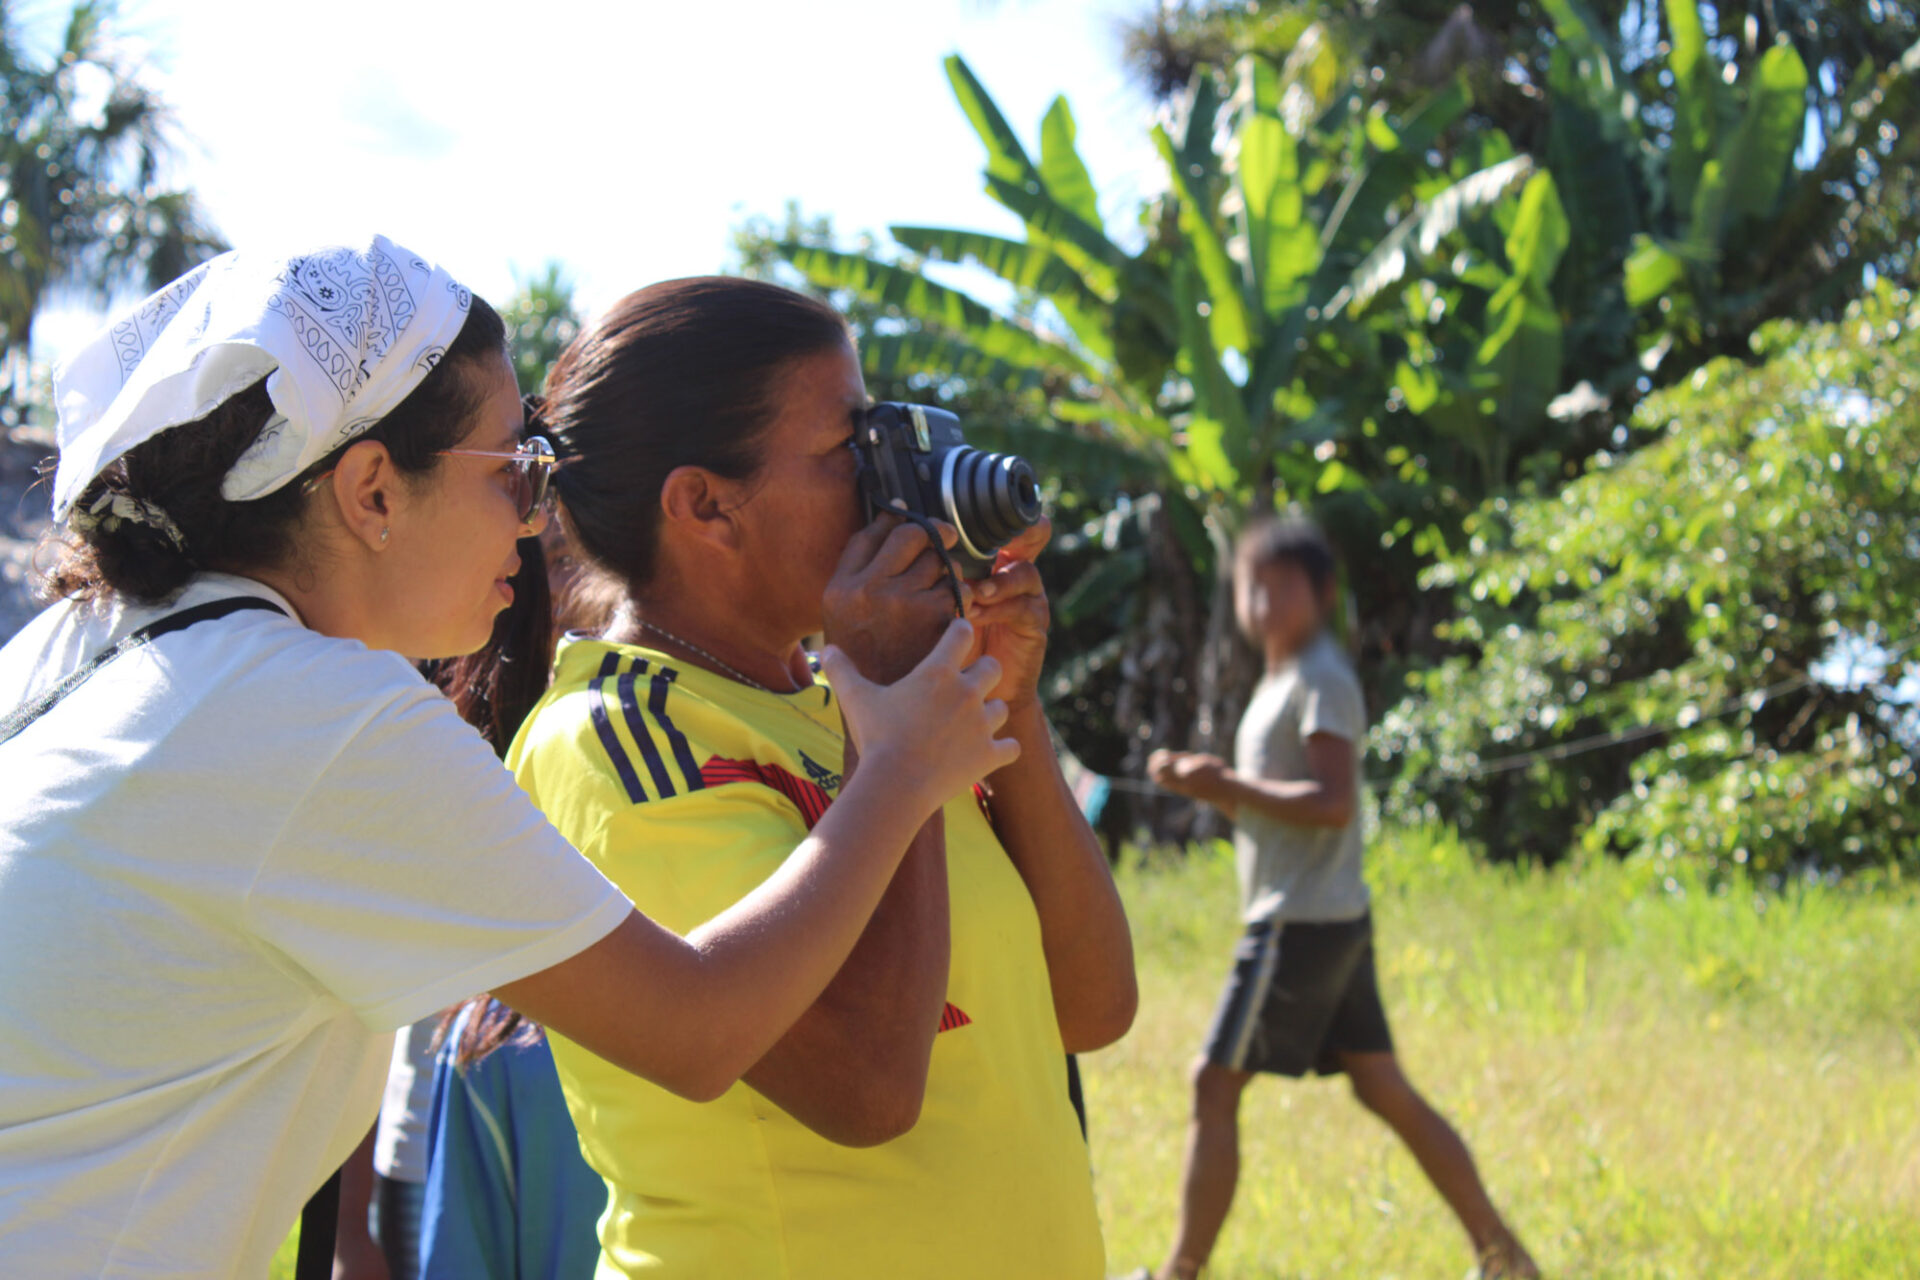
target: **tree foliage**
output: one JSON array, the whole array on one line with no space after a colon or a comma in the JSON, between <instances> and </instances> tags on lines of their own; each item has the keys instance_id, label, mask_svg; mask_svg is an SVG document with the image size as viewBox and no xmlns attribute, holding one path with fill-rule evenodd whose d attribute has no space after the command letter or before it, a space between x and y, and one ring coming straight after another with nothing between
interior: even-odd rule
<instances>
[{"instance_id":1,"label":"tree foliage","mask_svg":"<svg viewBox=\"0 0 1920 1280\"><path fill-rule=\"evenodd\" d=\"M1308 506L1344 549L1374 705L1396 702L1405 676L1438 662L1464 637L1435 631L1456 607L1446 590L1421 590L1422 569L1453 558L1486 520L1482 506L1553 494L1631 446L1637 404L1725 355L1749 358L1751 337L1780 316L1832 321L1875 279L1907 276L1920 215L1905 161L1920 127L1920 55L1908 21L1832 22L1777 4L1730 32L1735 10L1676 0L1596 11L1575 0L1540 4L1430 15L1418 5L1174 6L1167 28L1202 10L1222 19L1151 128L1166 186L1137 209L1138 236L1117 233L1077 148L1071 107L1056 99L1029 148L962 60L948 60L948 80L985 150L984 187L1023 224L1018 238L943 227L892 227L892 241L853 252L818 240L782 243L779 256L817 286L872 308L869 373L1007 396L1009 435L1043 467L1057 464L1078 504L1076 575L1054 591L1064 621L1099 635L1092 648L1061 654L1055 697L1078 707L1094 689L1111 715L1101 741L1068 740L1097 769L1133 773L1158 743L1223 747L1250 672L1216 579L1222 550L1248 511ZM1417 65L1390 55L1382 31L1432 18L1434 39L1466 50ZM1190 834L1175 814L1143 804L1135 814L1164 838ZM998 288L970 293L958 265L998 278ZM1544 805L1562 791L1597 785L1554 773Z\"/></svg>"},{"instance_id":2,"label":"tree foliage","mask_svg":"<svg viewBox=\"0 0 1920 1280\"><path fill-rule=\"evenodd\" d=\"M226 247L191 192L167 186L166 163L174 148L169 111L116 44L112 33L117 7L109 0L83 0L72 8L58 49L49 60L35 60L25 46L14 5L0 2L0 217L0 346L12 360L28 349L35 315L51 290L63 288L103 302L122 285L158 287Z\"/></svg>"},{"instance_id":3,"label":"tree foliage","mask_svg":"<svg viewBox=\"0 0 1920 1280\"><path fill-rule=\"evenodd\" d=\"M1428 584L1454 591L1462 612L1443 631L1467 652L1411 678L1414 693L1382 722L1373 749L1401 769L1389 802L1397 814L1443 815L1497 850L1552 859L1572 844L1774 872L1916 860L1920 804L1912 779L1920 727L1903 680L1920 668L1920 501L1911 488L1920 457L1920 315L1912 295L1883 286L1834 324L1769 326L1754 339L1755 365L1724 357L1643 403L1633 425L1651 443L1595 467L1553 496L1490 503L1475 518L1470 546L1430 570Z\"/></svg>"},{"instance_id":4,"label":"tree foliage","mask_svg":"<svg viewBox=\"0 0 1920 1280\"><path fill-rule=\"evenodd\" d=\"M557 261L549 261L539 272L518 281L516 290L500 311L507 330L518 387L523 395L542 392L550 368L581 329L581 319L574 305L574 284Z\"/></svg>"}]
</instances>

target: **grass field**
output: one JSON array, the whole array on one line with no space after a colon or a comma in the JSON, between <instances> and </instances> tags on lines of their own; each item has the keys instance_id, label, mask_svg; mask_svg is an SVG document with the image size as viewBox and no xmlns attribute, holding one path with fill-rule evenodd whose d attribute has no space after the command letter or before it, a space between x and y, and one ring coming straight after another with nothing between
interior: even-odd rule
<instances>
[{"instance_id":1,"label":"grass field","mask_svg":"<svg viewBox=\"0 0 1920 1280\"><path fill-rule=\"evenodd\" d=\"M1383 989L1404 1066L1471 1144L1494 1195L1549 1275L1592 1277L1900 1277L1920 1274L1920 895L1898 884L1867 891L1818 887L1765 895L1672 881L1654 867L1606 864L1546 872L1477 867L1454 843L1406 832L1378 842L1371 861ZM1463 1234L1391 1135L1351 1101L1341 1081L1257 1082L1243 1110L1243 1183L1210 1274L1220 1280L1323 1277L1457 1277L1471 1269ZM1184 1069L1203 1033L1235 936L1231 857L1216 854L1131 868L1123 882L1140 959L1142 1011L1126 1041L1085 1061L1096 1175L1113 1271L1161 1259L1173 1230L1185 1111Z\"/></svg>"},{"instance_id":2,"label":"grass field","mask_svg":"<svg viewBox=\"0 0 1920 1280\"><path fill-rule=\"evenodd\" d=\"M1920 893L1911 885L1714 890L1648 865L1597 864L1545 872L1479 867L1457 844L1415 832L1381 838L1370 855L1383 989L1404 1066L1470 1141L1496 1198L1550 1276L1643 1280L1895 1278L1920 1275ZM1413 1163L1336 1081L1260 1082L1248 1092L1243 1118L1244 1180L1211 1275L1217 1280L1460 1277L1470 1269L1464 1238ZM1113 1272L1160 1259L1172 1233L1185 1114L1185 1068L1203 1032L1237 932L1231 858L1224 851L1128 867L1122 877L1139 955L1143 1005L1128 1039L1084 1061L1097 1183ZM274 1280L292 1274L289 1248Z\"/></svg>"}]
</instances>

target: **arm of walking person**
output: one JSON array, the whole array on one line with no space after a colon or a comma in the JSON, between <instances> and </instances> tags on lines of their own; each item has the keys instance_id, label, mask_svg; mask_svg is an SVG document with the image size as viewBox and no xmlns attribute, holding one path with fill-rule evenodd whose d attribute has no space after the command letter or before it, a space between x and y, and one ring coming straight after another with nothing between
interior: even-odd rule
<instances>
[{"instance_id":1,"label":"arm of walking person","mask_svg":"<svg viewBox=\"0 0 1920 1280\"><path fill-rule=\"evenodd\" d=\"M1155 783L1171 791L1213 805L1232 819L1249 809L1275 821L1297 826L1341 828L1349 824L1357 813L1358 789L1352 742L1339 735L1324 731L1309 734L1304 741L1309 777L1305 779L1265 779L1235 771L1217 756L1185 752L1156 752L1149 762L1149 773Z\"/></svg>"},{"instance_id":2,"label":"arm of walking person","mask_svg":"<svg viewBox=\"0 0 1920 1280\"><path fill-rule=\"evenodd\" d=\"M1024 881L1038 911L1056 1014L1064 1046L1070 1053L1093 1050L1116 1041L1131 1027L1139 997L1129 927L1106 858L1062 773L1037 689L1051 619L1039 572L1032 562L1050 538L1050 525L1044 521L1004 548L992 576L974 585L970 617L980 630L982 652L999 659L1004 675L998 694L1009 706L1008 730L1021 745L1021 757L985 780L995 830Z\"/></svg>"},{"instance_id":3,"label":"arm of walking person","mask_svg":"<svg viewBox=\"0 0 1920 1280\"><path fill-rule=\"evenodd\" d=\"M994 736L1005 725L1005 705L987 695L1000 682L997 664L982 661L961 669L972 629L956 623L912 675L888 687L870 683L835 649L823 659L864 765L846 781L836 802L778 870L735 905L681 939L636 911L610 934L570 959L497 990L502 1001L616 1064L693 1100L716 1099L769 1051L817 1000L857 944L912 840L935 811L974 778L1012 762L1018 743ZM941 735L925 733L928 718L947 727Z\"/></svg>"}]
</instances>

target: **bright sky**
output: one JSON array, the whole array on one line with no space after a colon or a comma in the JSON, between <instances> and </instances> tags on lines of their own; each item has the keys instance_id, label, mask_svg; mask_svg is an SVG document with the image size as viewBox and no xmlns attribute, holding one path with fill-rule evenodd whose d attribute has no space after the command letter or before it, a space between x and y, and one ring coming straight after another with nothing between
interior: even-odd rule
<instances>
[{"instance_id":1,"label":"bright sky","mask_svg":"<svg viewBox=\"0 0 1920 1280\"><path fill-rule=\"evenodd\" d=\"M651 280L718 270L727 262L730 230L750 214L778 216L791 198L808 214L829 213L843 235L905 222L1016 232L1018 223L981 192L982 150L951 94L940 59L960 51L1032 148L1042 113L1057 92L1073 102L1083 152L1111 217L1127 218L1156 164L1144 134L1149 107L1120 71L1118 20L1153 0L955 0L687 3L580 0L452 5L404 0L335 0L312 6L258 0L125 0L123 25L141 44L190 144L179 171L235 245L268 246L350 238L377 230L434 259L496 302L551 257L570 270L589 313ZM44 318L35 353L54 359L88 336L98 317L65 310ZM66 4L44 0L26 7L30 31L64 20Z\"/></svg>"}]
</instances>

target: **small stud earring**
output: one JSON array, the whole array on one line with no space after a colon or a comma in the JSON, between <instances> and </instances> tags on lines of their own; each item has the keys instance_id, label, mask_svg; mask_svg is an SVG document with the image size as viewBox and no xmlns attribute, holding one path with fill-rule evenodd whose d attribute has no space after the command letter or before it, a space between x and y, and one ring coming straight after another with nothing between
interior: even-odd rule
<instances>
[{"instance_id":1,"label":"small stud earring","mask_svg":"<svg viewBox=\"0 0 1920 1280\"><path fill-rule=\"evenodd\" d=\"M390 528L383 527L379 535L379 539L382 544L387 543L390 533Z\"/></svg>"}]
</instances>

